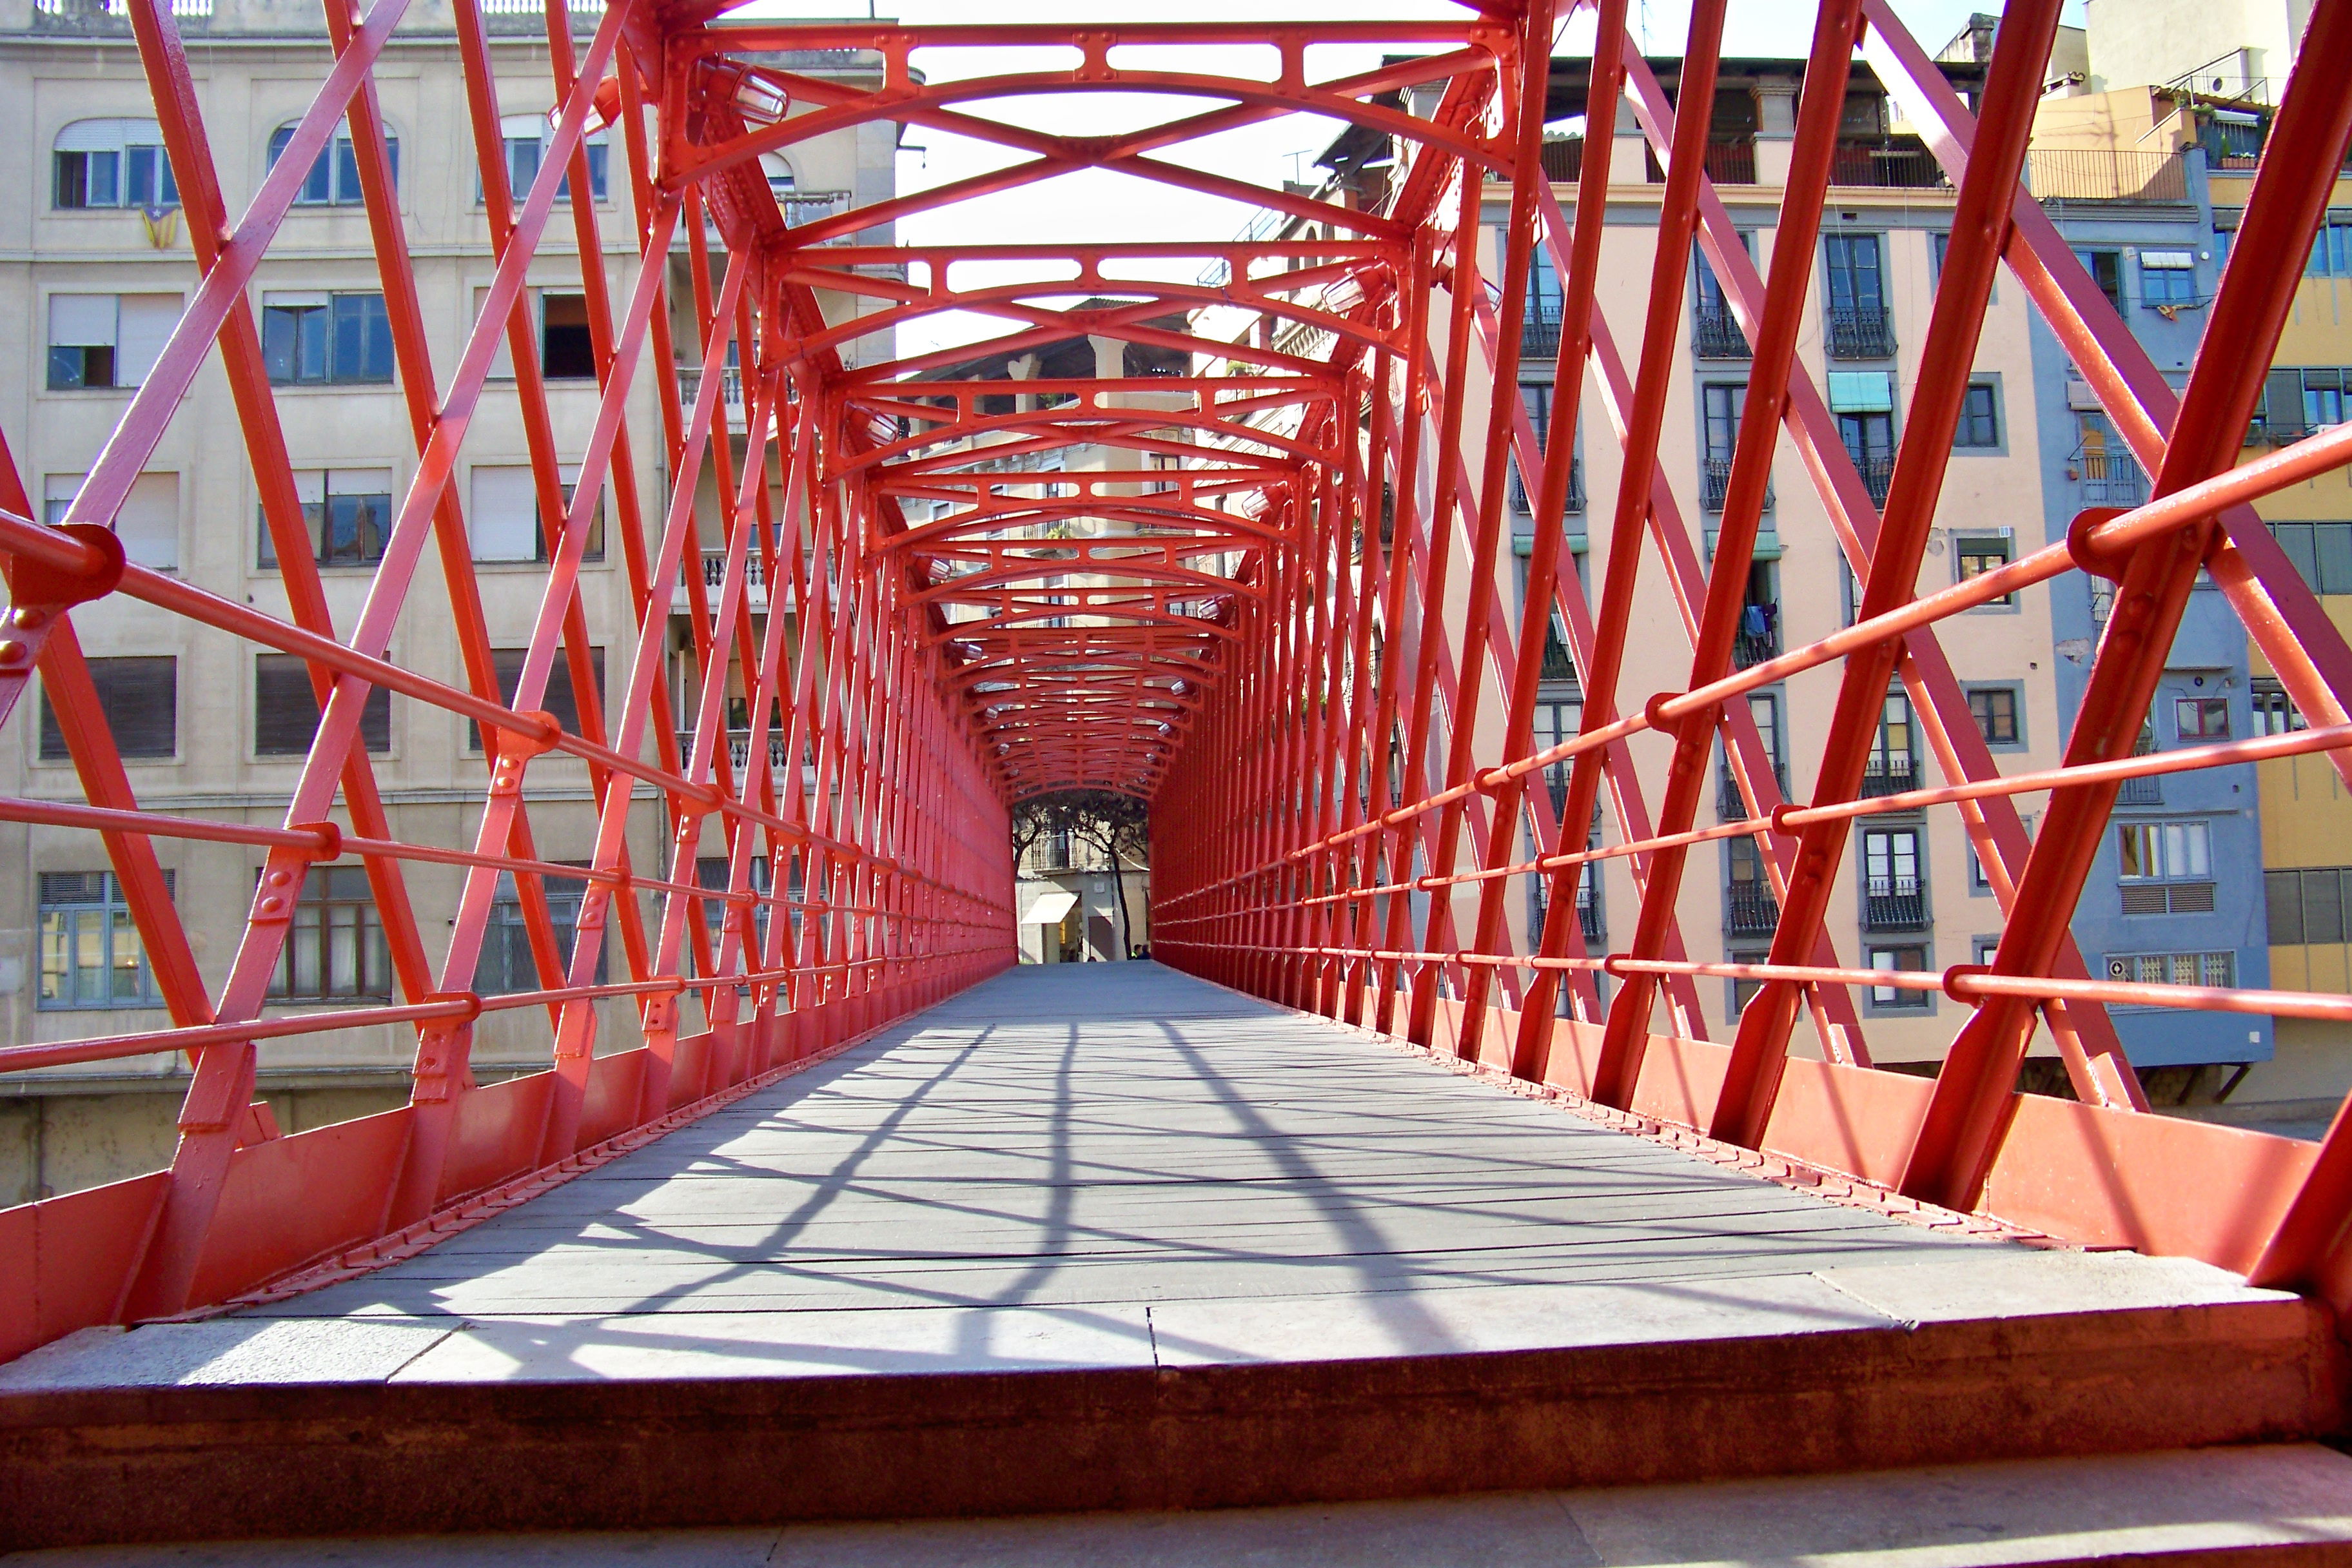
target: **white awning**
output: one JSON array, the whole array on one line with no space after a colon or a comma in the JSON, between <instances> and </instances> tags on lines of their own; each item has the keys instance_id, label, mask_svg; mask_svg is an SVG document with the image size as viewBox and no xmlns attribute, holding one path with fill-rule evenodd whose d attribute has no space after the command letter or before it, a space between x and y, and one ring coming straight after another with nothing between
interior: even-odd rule
<instances>
[{"instance_id":1,"label":"white awning","mask_svg":"<svg viewBox=\"0 0 2352 1568\"><path fill-rule=\"evenodd\" d=\"M1058 924L1076 903L1076 895L1063 890L1042 894L1022 918L1021 924Z\"/></svg>"}]
</instances>

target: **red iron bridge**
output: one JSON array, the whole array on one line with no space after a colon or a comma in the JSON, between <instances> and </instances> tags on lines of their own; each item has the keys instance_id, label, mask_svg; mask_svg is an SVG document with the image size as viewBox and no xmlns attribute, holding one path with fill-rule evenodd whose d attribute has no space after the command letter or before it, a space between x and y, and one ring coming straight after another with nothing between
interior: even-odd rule
<instances>
[{"instance_id":1,"label":"red iron bridge","mask_svg":"<svg viewBox=\"0 0 2352 1568\"><path fill-rule=\"evenodd\" d=\"M189 1068L167 1169L0 1212L0 1547L609 1530L813 1561L1686 1561L1852 1552L1970 1561L2347 1559L2352 1508L2341 1320L2352 1307L2352 1120L2306 1142L2153 1114L2106 1010L2116 1005L2352 1022L2352 997L2093 978L2068 934L2110 812L2127 783L2305 752L2352 781L2352 652L2251 503L2352 463L2352 425L2242 461L2242 440L2352 134L2352 3L2319 0L2185 386L2168 384L2021 180L2059 0L2014 0L1972 107L1952 91L1885 0L1823 0L1812 22L1776 241L1759 272L1715 192L1705 114L1678 115L1629 37L1625 1L1485 0L1450 20L782 23L670 0L546 8L549 116L528 188L511 187L482 5L453 0L493 258L460 354L434 363L376 89L410 0L325 9L333 58L267 177L231 210L174 5L121 0L183 204L198 281L65 514L38 520L2 450L0 724L39 694L82 798L0 799L0 819L100 835L169 1026L0 1047L0 1071L180 1054ZM257 271L331 146L348 148L416 455L355 617L330 615L250 301ZM1918 125L1953 220L1891 470L1866 477L1840 440L1800 345L1847 83L1860 57L1934 112ZM282 820L272 826L143 809L76 636L93 606L135 602L193 634L304 661L321 708ZM1997 274L2023 292L2075 361L2154 499L2082 512L2063 541L1923 595L1917 590ZM551 428L528 286L565 258L583 267L597 413L583 448L534 440L545 586L519 675L502 684L457 468L486 388ZM1074 787L1149 801L1151 962L1016 969L1010 814ZM2112 608L2060 766L2004 775L1970 721L1938 631L1955 616L2074 574L2101 579ZM112 526L202 371L225 370L286 614L130 561ZM1949 810L1964 824L2001 915L1984 962L1888 972L1840 954L1827 919L1854 823ZM905 222L1081 170L1246 202L1273 215L1240 238L878 242ZM2201 573L2309 721L2290 731L2142 754L2135 742ZM1777 442L1802 456L1857 585L1853 624L1821 641L1750 658L1738 649ZM1685 288L1696 248L1748 346L1748 392L1705 542L1661 463ZM856 127L929 128L991 144L1003 166L880 201L781 202L762 155ZM483 765L467 838L402 837L362 739L372 692L478 729ZM306 1037L396 1024L414 1037L408 1103L289 1135L255 1101L271 1052ZM1349 205L1223 174L1168 149L1287 114L1354 126L1400 149L1379 201ZM306 877L363 872L387 945L393 999L326 1012L270 1002ZM1176 374L968 375L975 350L851 362L845 345L950 310L992 318L988 353L1097 336L1173 355ZM1767 954L1690 956L1675 909L1695 849L1753 845L1780 915ZM621 484L615 532L634 605L607 700L579 613L591 521L608 477L654 465L672 479L657 516ZM262 862L235 952L206 980L156 847L245 846ZM1612 323L1597 305L1612 160L1655 161L1647 311ZM1829 695L1810 800L1785 800L1745 696L1805 681ZM1951 1022L1932 1077L1874 1067L1858 996L1932 989ZM1586 142L1563 205L1543 122L1562 29L1591 28ZM1593 402L1585 464L1615 472L1605 572L1588 587L1567 560L1579 402ZM1944 782L1893 795L1864 780L1891 681L1910 692ZM1509 395L1538 253L1559 281L1551 417L1541 429ZM991 102L1159 96L1180 112L1107 135L1031 129ZM502 877L523 907L538 984L487 996L472 987ZM1627 859L1641 897L1622 949L1591 952L1575 912L1589 865ZM475 1033L498 1013L543 1022L543 1067L478 1081ZM1727 0L1696 0L1675 101L1710 100ZM1582 707L1570 732L1537 736L1548 637L1572 660ZM466 679L445 682L389 657L407 625L455 639ZM1730 1039L1699 1038L1701 981L1753 985ZM1522 618L1504 505L1516 471L1531 516ZM2053 1040L2071 1096L2020 1093L2030 1045ZM1666 690L1627 679L1628 647L1677 638ZM808 51L866 51L864 86L798 69ZM1702 826L1720 744L1742 809ZM584 865L537 847L567 816L596 849ZM633 861L628 826L652 801L668 848ZM589 137L607 136L614 201L590 196ZM534 795L533 769L579 764L589 788ZM410 878L462 875L454 907L428 907ZM1200 311L1244 311L1240 341L1197 336ZM692 712L666 664L682 605ZM548 890L577 897L567 963ZM1381 63L1318 75L1319 45ZM691 300L674 301L673 249L694 257Z\"/></svg>"}]
</instances>

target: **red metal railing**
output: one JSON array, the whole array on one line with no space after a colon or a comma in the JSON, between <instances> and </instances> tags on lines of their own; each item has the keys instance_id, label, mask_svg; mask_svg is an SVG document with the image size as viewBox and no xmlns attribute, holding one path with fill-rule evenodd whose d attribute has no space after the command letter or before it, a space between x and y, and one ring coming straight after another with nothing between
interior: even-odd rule
<instances>
[{"instance_id":1,"label":"red metal railing","mask_svg":"<svg viewBox=\"0 0 2352 1568\"><path fill-rule=\"evenodd\" d=\"M169 1171L0 1213L0 1354L91 1322L173 1315L427 1244L459 1215L532 1188L1010 963L1014 916L1006 808L1028 795L1077 784L1150 796L1155 951L1187 970L1525 1078L2061 1237L2182 1253L2352 1302L2352 1131L2322 1144L2151 1117L2105 1006L2122 1004L2340 1021L2344 997L2093 980L2066 926L2110 806L2126 784L2192 769L2323 753L2351 777L2352 654L2248 503L2352 460L2341 427L2232 468L2296 272L2245 258L2305 256L2351 129L2352 5L2316 9L2207 341L2221 344L2176 398L2020 181L2056 0L2020 0L1971 116L1881 0L1824 0L1768 279L1714 192L1751 167L1678 116L1626 38L1624 0L1601 0L1587 118L1614 125L1622 103L1645 136L1664 186L1640 325L1598 308L1604 199L1615 140L1543 142L1550 40L1569 7L1535 0L1472 21L1111 26L739 22L622 0L583 46L562 0L545 5L553 114L541 171L518 205L508 186L488 29L478 0L457 0L458 58L495 267L454 365L435 366L371 76L406 0L327 9L334 60L246 210L231 214L168 0L127 0L203 279L60 526L33 522L13 458L0 464L10 636L0 641L0 724L37 674L84 799L0 798L0 818L100 836L169 1009L169 1026L0 1047L0 1070L184 1052L192 1072ZM356 621L339 628L320 584L248 302L298 184L348 123L417 460ZM1916 592L1995 269L2006 264L2105 405L2155 499L2084 512L2065 542L1922 596ZM145 810L124 769L75 632L127 599L213 638L304 659L322 710L277 826ZM1811 258L1831 186L1865 182L1953 188L1954 220L1898 445L1885 473L1858 471L1798 346L1820 326ZM223 364L290 610L127 563L110 527L213 355ZM1990 963L1893 972L1842 960L1826 918L1852 824L1886 812L1956 811L2007 921ZM2116 585L2064 761L2004 776L1937 633L1945 621L2084 572ZM894 224L1091 167L1265 207L1238 239L899 245ZM519 677L502 679L452 480L503 342L541 516L561 520ZM2149 755L2133 753L2182 604L2201 568L2310 721L2310 729ZM1859 584L1855 625L1783 652L1745 622L1777 444L1785 434ZM414 1031L411 1101L395 1112L287 1137L250 1103L271 1042L362 1024ZM350 857L363 867L398 994L331 1014L272 1010L270 983L310 868ZM1695 243L1705 252L1748 360L1747 419L1694 528L1692 479L1661 461ZM884 123L919 125L1009 153L988 174L862 204L780 206L762 156ZM378 687L483 734L482 805L467 847L403 833L360 734ZM1176 162L1165 149L1301 111L1342 121L1402 154L1320 198ZM558 420L532 353L528 281L565 255L580 268L597 375L593 419ZM207 970L173 905L155 847L242 846L263 862L234 949ZM1763 958L1694 956L1675 900L1693 847L1736 842L1757 875L1746 884ZM1865 991L1940 994L1965 1015L1935 1079L1873 1071L1859 1003ZM1214 104L1133 132L1066 137L968 111L1035 91L1166 95ZM1589 595L1567 555L1579 403L1591 384L1618 469L1604 563ZM630 625L603 632L625 674L608 710L579 570L608 487ZM1787 758L1744 700L1820 673L1829 739L1800 769L1811 795L1784 798ZM1920 150L1839 142L1845 82L1859 47L1881 81L1900 83ZM470 989L501 877L511 878L539 988L485 998ZM467 1068L485 1014L543 1014L546 1070L478 1087ZM1869 781L1892 683L1944 784L1886 792ZM593 127L625 170L623 288L609 279L583 142ZM847 363L842 357L950 310L994 318L982 344ZM1629 686L1628 646L1674 636L1644 605L1671 600L1691 652L1682 690ZM1156 374L1011 376L1029 354L1122 342ZM1629 861L1639 906L1612 921L1612 953L1589 952L1588 868ZM1548 439L1524 405L1490 421L1481 388L1515 385L1531 343L1554 356ZM1682 101L1711 101L1725 0L1700 0L1682 63ZM465 675L444 682L388 657L404 624L455 640ZM1699 1037L1700 977L1758 984L1727 1044ZM1125 57L1271 47L1276 81ZM2046 1031L2075 1100L2013 1093L2026 1046ZM406 868L463 871L445 949ZM1557 700L1563 646L1582 702L1575 734L1539 745L1538 705ZM556 941L546 883L581 888L568 961ZM594 844L585 867L541 847L560 813ZM1526 475L1525 605L1519 616L1510 474ZM1528 289L1538 245L1558 284L1530 336ZM584 801L531 789L533 769L576 767ZM1315 46L1360 46L1351 74L1314 77ZM447 607L418 608L429 549ZM909 62L950 48L971 68L928 73ZM579 717L549 713L560 659ZM836 56L858 71L812 74L791 62ZM598 980L616 927L625 980ZM2017 798L2047 793L2030 842Z\"/></svg>"}]
</instances>

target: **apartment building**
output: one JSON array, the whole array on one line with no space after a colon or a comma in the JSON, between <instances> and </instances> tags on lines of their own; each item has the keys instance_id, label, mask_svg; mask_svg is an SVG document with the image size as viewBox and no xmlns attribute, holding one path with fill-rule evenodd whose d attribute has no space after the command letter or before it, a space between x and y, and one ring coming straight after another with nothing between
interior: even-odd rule
<instances>
[{"instance_id":1,"label":"apartment building","mask_svg":"<svg viewBox=\"0 0 2352 1568\"><path fill-rule=\"evenodd\" d=\"M2127 228L2078 222L2066 232L2101 255L2094 271L2159 365L2178 382L2194 342L2187 331L2217 288L2267 143L2271 120L2309 8L2283 0L2225 0L2213 5L2146 7L2094 0L2088 10L2088 75L2081 89L2043 102L2034 145L2065 146L2127 169L2153 150L2179 161L2189 184L2170 222ZM2124 931L2179 931L2183 941L2164 942L2172 981L2195 971L2215 983L2317 991L2352 991L2352 952L2344 909L2352 866L2352 797L2324 756L2194 773L2143 782L2120 803L2117 854L2137 819L2210 822L2217 899L2211 913L2134 915L2111 923ZM2178 1086L2190 1114L2285 1127L2322 1124L2352 1080L2352 1037L2340 1026L2300 1019L2246 1020L2211 1016L2165 1020L2158 1060L2219 1065ZM2336 202L2315 242L2242 450L2247 460L2341 420L2352 380L2352 181L2338 180ZM2196 593L2149 723L2151 745L2302 729L2305 721L2213 593ZM2352 490L2339 471L2263 499L2254 505L2337 625L2352 626ZM2247 876L2227 874L2258 851L2264 876L2259 900ZM2142 482L2136 469L2118 469L2132 491ZM2169 847L2150 842L2158 873ZM2152 910L2154 888L2145 884L2137 900Z\"/></svg>"},{"instance_id":2,"label":"apartment building","mask_svg":"<svg viewBox=\"0 0 2352 1568\"><path fill-rule=\"evenodd\" d=\"M2088 94L2063 83L2041 107L2032 156L2043 172L2043 208L2157 367L2176 388L2186 384L2218 277L2207 148L2196 144L2195 125L2144 88ZM2262 987L2271 982L2260 887L2237 868L2258 863L2263 829L2255 770L2240 765L2126 782L2074 919L2074 936L2095 974L2122 980ZM2032 327L2047 535L2055 540L2084 507L2135 507L2149 498L2149 483L2055 335L2036 314ZM2259 714L2243 625L2208 580L2191 595L2138 744L2143 752L2205 744L2252 732ZM2273 1055L2270 1020L2119 1007L2112 1017L2136 1068L2189 1069L2166 1075L2158 1098L2173 1096ZM2073 574L2052 584L2061 720L2072 725L2112 605L2113 584Z\"/></svg>"},{"instance_id":3,"label":"apartment building","mask_svg":"<svg viewBox=\"0 0 2352 1568\"><path fill-rule=\"evenodd\" d=\"M25 367L0 386L0 416L34 503L59 515L195 287L195 270L129 25L116 0L0 0L0 363ZM416 461L348 135L312 169L250 291L327 602L338 627L353 623ZM303 666L116 597L74 616L134 791L148 808L252 825L279 824L318 720ZM163 1022L156 985L99 840L87 832L0 826L0 1031L16 1042L133 1032ZM494 269L447 0L417 0L376 71L394 153L400 212L436 366L454 363ZM282 616L289 605L218 361L198 378L119 521L131 558ZM0 1102L0 1204L72 1190L168 1163L185 1064L162 1057L11 1076ZM317 14L261 0L176 0L229 210L249 201L324 73L329 44ZM501 679L511 693L544 584L553 524L538 514L520 404L494 386L470 427L455 479ZM362 731L398 838L470 845L486 779L479 741L465 721L378 691ZM345 1006L394 994L383 921L360 868L313 871L272 994L272 1010ZM266 1046L259 1087L288 1131L382 1110L404 1098L413 1031L379 1026ZM629 401L630 494L611 479L590 535L579 591L598 683L627 667L635 624L618 531L633 519L656 535L669 484L650 377L641 372ZM529 304L567 491L599 400L580 257L560 220L529 271ZM537 174L550 132L545 10L521 0L487 0L508 175L519 194ZM158 840L206 983L217 987L234 956L261 854L244 847ZM893 127L830 135L765 160L769 183L793 222L891 194ZM538 854L584 862L594 831L585 765L558 754L530 772ZM604 284L622 294L636 271L622 136L596 132L587 151ZM404 668L462 685L446 587L428 558L391 649ZM51 801L82 798L58 728L45 711L0 748L0 792ZM493 995L538 984L515 889L505 885L472 989ZM545 1065L546 1016L518 1010L482 1018L473 1060L485 1078ZM413 863L403 871L436 977L462 873ZM682 357L699 354L686 237L669 262L667 305ZM628 852L639 866L662 863L667 840L660 803L648 790L635 809ZM778 57L793 70L870 78L877 62L844 51ZM635 1009L606 1003L599 1047L634 1044ZM572 727L582 706L560 661L545 704ZM550 906L567 962L577 889L549 886ZM710 542L723 511L706 475L699 510ZM740 385L730 365L726 391L741 461ZM582 43L603 7L574 14Z\"/></svg>"},{"instance_id":4,"label":"apartment building","mask_svg":"<svg viewBox=\"0 0 2352 1568\"><path fill-rule=\"evenodd\" d=\"M1865 66L1854 66L1799 351L1871 496L1883 501L1927 330L1955 194ZM2004 283L1993 297L1919 589L1927 592L2041 546L2050 533L2038 434L2043 417L2023 293ZM2000 925L1990 888L1958 819L1949 811L1878 815L1857 822L1829 923L1842 962L1884 970L1932 970L1980 958ZM1693 255L1660 458L1696 559L1710 558L1743 408L1750 349L1704 255ZM1734 656L1743 668L1852 623L1859 589L1795 445L1782 435ZM2054 766L2062 742L2049 595L2034 590L1938 626L1980 733L2006 767ZM1801 59L1725 60L1711 112L1707 170L1749 257L1769 272L1793 136ZM1684 942L1694 957L1762 960L1779 922L1779 905L1756 842L1737 837L1695 848L1675 906ZM1664 182L1659 165L1627 110L1615 125L1598 300L1611 322L1637 323L1646 306ZM1575 570L1591 595L1604 580L1621 467L1603 384L1594 372L1584 389L1565 527ZM1785 797L1807 798L1838 687L1834 667L1752 693L1748 706ZM1683 612L1654 544L1646 543L1633 624L1654 629L1628 645L1620 707L1689 684ZM1855 1002L1867 1050L1879 1064L1930 1071L1951 1038L1950 1004L1934 992L1868 985ZM1562 286L1539 247L1527 290L1518 394L1539 433L1550 426ZM1941 781L1908 692L1891 684L1864 793L1876 797ZM1576 213L1589 61L1555 59L1544 157L1564 214ZM1324 153L1330 198L1375 206L1410 152L1354 132ZM1619 921L1629 931L1640 904L1628 859L1591 866L1577 896L1586 946L1604 952ZM1556 623L1545 656L1536 729L1538 747L1576 733L1583 712L1575 667ZM1727 1038L1753 989L1745 982L1702 981L1702 1017L1680 1021ZM1514 470L1507 507L1521 591L1534 530L1524 483ZM1646 735L1632 748L1647 795L1661 798L1667 747ZM1713 803L1718 821L1751 815L1718 749ZM1500 268L1507 212L1498 195L1486 208L1488 276ZM1538 890L1508 910L1520 942L1544 918ZM1981 85L1982 64L1959 58L1942 68L1964 95ZM1670 97L1678 91L1676 59L1647 62ZM1604 805L1590 841L1616 842L1620 827ZM1548 772L1555 810L1566 800L1566 767ZM1481 722L1500 726L1500 700L1490 682ZM2030 828L2041 797L2020 798Z\"/></svg>"}]
</instances>

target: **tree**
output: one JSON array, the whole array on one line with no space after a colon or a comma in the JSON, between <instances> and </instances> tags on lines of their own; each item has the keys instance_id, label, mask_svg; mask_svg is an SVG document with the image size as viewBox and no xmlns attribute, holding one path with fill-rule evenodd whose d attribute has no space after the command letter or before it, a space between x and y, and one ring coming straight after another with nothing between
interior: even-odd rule
<instances>
[{"instance_id":1,"label":"tree","mask_svg":"<svg viewBox=\"0 0 2352 1568\"><path fill-rule=\"evenodd\" d=\"M1016 805L1013 814L1013 845L1016 865L1041 838L1050 834L1065 833L1096 849L1108 860L1116 891L1121 952L1133 952L1123 879L1123 864L1129 861L1140 866L1148 863L1148 810L1142 799L1111 791L1081 789L1055 792L1032 797Z\"/></svg>"}]
</instances>

